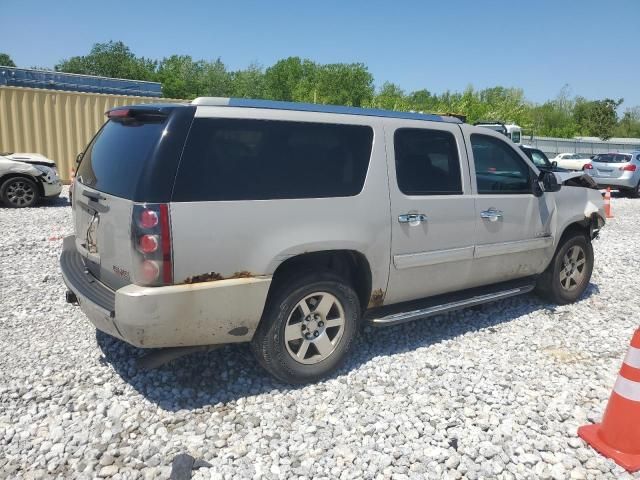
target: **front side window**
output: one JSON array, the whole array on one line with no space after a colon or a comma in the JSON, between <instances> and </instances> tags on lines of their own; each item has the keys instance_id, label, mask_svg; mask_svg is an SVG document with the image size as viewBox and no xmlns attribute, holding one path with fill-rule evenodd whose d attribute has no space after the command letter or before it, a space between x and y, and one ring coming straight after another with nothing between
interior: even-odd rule
<instances>
[{"instance_id":1,"label":"front side window","mask_svg":"<svg viewBox=\"0 0 640 480\"><path fill-rule=\"evenodd\" d=\"M363 188L372 149L373 131L369 126L246 119L199 118L194 121L183 155L176 180L173 197L174 201L264 200L277 199L341 197L357 195Z\"/></svg>"},{"instance_id":2,"label":"front side window","mask_svg":"<svg viewBox=\"0 0 640 480\"><path fill-rule=\"evenodd\" d=\"M505 142L496 138L478 134L471 134L471 142L475 165L478 194L491 194L502 193L509 194L532 193L531 171L522 158Z\"/></svg>"},{"instance_id":3,"label":"front side window","mask_svg":"<svg viewBox=\"0 0 640 480\"><path fill-rule=\"evenodd\" d=\"M531 158L534 163L537 167L548 167L550 166L550 162L542 152L537 150L533 150L531 153Z\"/></svg>"},{"instance_id":4,"label":"front side window","mask_svg":"<svg viewBox=\"0 0 640 480\"><path fill-rule=\"evenodd\" d=\"M403 128L396 131L394 137L394 143L397 181L400 191L406 195L443 195L462 194L462 188L457 144L454 136L450 132L434 130Z\"/></svg>"}]
</instances>

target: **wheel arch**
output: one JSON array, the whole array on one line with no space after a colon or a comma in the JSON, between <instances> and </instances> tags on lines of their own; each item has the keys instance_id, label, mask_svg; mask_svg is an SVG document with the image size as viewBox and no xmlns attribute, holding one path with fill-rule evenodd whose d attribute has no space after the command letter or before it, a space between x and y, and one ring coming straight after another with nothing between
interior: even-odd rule
<instances>
[{"instance_id":1,"label":"wheel arch","mask_svg":"<svg viewBox=\"0 0 640 480\"><path fill-rule=\"evenodd\" d=\"M276 290L284 285L287 279L301 272L319 269L332 272L347 280L357 293L361 308L363 312L370 303L372 298L372 273L369 261L363 253L355 250L341 249L307 252L289 257L277 266L272 277L272 282L267 297L267 303Z\"/></svg>"},{"instance_id":2,"label":"wheel arch","mask_svg":"<svg viewBox=\"0 0 640 480\"><path fill-rule=\"evenodd\" d=\"M581 233L591 240L596 238L605 221L597 212L593 212L590 216L586 216L580 219L575 219L567 223L564 227L557 243L556 244L556 250L561 246L568 236L574 233Z\"/></svg>"}]
</instances>

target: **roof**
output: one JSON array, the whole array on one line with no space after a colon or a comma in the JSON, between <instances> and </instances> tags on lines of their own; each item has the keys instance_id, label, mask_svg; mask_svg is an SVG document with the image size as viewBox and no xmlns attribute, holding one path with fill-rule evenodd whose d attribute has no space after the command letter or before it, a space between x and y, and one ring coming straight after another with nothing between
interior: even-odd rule
<instances>
[{"instance_id":1,"label":"roof","mask_svg":"<svg viewBox=\"0 0 640 480\"><path fill-rule=\"evenodd\" d=\"M418 120L454 123L464 123L459 119L454 117L439 115L410 112L403 112L378 109L316 104L267 100L236 98L214 97L199 97L192 101L192 105L203 106L222 106L252 108L271 109L299 111L367 116Z\"/></svg>"},{"instance_id":2,"label":"roof","mask_svg":"<svg viewBox=\"0 0 640 480\"><path fill-rule=\"evenodd\" d=\"M26 87L58 90L121 95L152 97L160 97L162 93L160 83L139 80L121 79L43 70L29 69L1 66L0 71L0 86Z\"/></svg>"}]
</instances>

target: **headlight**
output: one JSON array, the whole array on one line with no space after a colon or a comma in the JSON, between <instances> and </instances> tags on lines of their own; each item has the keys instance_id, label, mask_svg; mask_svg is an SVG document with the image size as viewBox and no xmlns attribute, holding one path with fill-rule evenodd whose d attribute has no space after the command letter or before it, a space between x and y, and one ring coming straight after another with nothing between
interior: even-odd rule
<instances>
[{"instance_id":1,"label":"headlight","mask_svg":"<svg viewBox=\"0 0 640 480\"><path fill-rule=\"evenodd\" d=\"M57 177L57 173L55 169L47 166L41 165L34 165L32 166L41 172L42 172L45 178L48 182L54 182Z\"/></svg>"}]
</instances>

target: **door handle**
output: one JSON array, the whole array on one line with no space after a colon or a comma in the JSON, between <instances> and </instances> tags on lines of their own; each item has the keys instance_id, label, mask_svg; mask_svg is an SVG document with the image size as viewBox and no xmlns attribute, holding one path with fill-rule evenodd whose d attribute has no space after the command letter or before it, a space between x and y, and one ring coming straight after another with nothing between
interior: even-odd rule
<instances>
[{"instance_id":1,"label":"door handle","mask_svg":"<svg viewBox=\"0 0 640 480\"><path fill-rule=\"evenodd\" d=\"M503 217L503 212L494 208L490 208L490 209L483 211L481 211L480 216L484 219L488 219L489 221L494 222Z\"/></svg>"},{"instance_id":2,"label":"door handle","mask_svg":"<svg viewBox=\"0 0 640 480\"><path fill-rule=\"evenodd\" d=\"M427 216L424 214L404 214L398 216L398 222L401 223L408 223L413 225L421 223L427 220Z\"/></svg>"}]
</instances>

